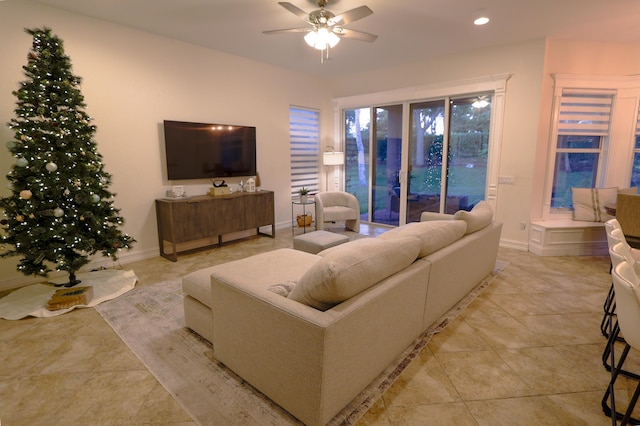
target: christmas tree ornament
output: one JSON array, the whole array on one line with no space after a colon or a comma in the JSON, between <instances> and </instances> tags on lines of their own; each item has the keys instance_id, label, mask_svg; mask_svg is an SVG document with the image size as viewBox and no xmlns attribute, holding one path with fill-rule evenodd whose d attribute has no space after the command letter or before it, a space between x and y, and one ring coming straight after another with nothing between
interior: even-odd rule
<instances>
[{"instance_id":1,"label":"christmas tree ornament","mask_svg":"<svg viewBox=\"0 0 640 426\"><path fill-rule=\"evenodd\" d=\"M135 240L118 229L124 222L113 202L113 195L107 187L111 177L105 170L94 140L96 129L85 110L84 97L80 89L81 78L73 74L70 59L65 53L62 41L48 28L26 29L34 40L23 70L25 77L13 94L16 98L15 114L8 124L14 134L13 141L5 144L16 160L7 177L10 196L0 196L0 210L6 217L0 239L0 245L9 249L0 253L0 257L21 256L16 268L26 275L46 276L52 269L69 272L69 279L65 286L72 286L80 283L74 274L98 252L117 261L120 249L130 249Z\"/></svg>"}]
</instances>

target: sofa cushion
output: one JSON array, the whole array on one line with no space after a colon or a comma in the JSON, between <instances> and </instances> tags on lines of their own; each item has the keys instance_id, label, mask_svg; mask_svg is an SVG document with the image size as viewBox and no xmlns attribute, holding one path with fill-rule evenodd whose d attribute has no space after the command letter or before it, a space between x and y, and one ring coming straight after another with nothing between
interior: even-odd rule
<instances>
[{"instance_id":1,"label":"sofa cushion","mask_svg":"<svg viewBox=\"0 0 640 426\"><path fill-rule=\"evenodd\" d=\"M324 220L325 222L330 221L337 221L352 220L357 218L358 212L350 207L340 206L328 206L323 208Z\"/></svg>"},{"instance_id":2,"label":"sofa cushion","mask_svg":"<svg viewBox=\"0 0 640 426\"><path fill-rule=\"evenodd\" d=\"M418 257L423 257L440 249L450 244L459 239L464 235L467 228L466 222L461 220L439 220L435 221L413 222L387 231L376 238L383 239L392 239L401 237L414 236L421 240L421 247Z\"/></svg>"},{"instance_id":3,"label":"sofa cushion","mask_svg":"<svg viewBox=\"0 0 640 426\"><path fill-rule=\"evenodd\" d=\"M311 267L298 281L288 297L289 298L321 310L326 310L343 301L363 291L384 279L405 268L415 261L419 252L421 243L417 237L403 237L394 239L364 238L327 249L318 254L323 258Z\"/></svg>"},{"instance_id":4,"label":"sofa cushion","mask_svg":"<svg viewBox=\"0 0 640 426\"><path fill-rule=\"evenodd\" d=\"M580 221L605 222L613 217L606 212L605 205L615 205L618 191L618 187L604 188L572 188L573 220Z\"/></svg>"},{"instance_id":5,"label":"sofa cushion","mask_svg":"<svg viewBox=\"0 0 640 426\"><path fill-rule=\"evenodd\" d=\"M454 215L454 220L464 220L467 224L467 228L464 235L475 232L489 225L493 219L493 211L489 203L483 200L476 204L471 211L467 211L461 210L456 212Z\"/></svg>"}]
</instances>

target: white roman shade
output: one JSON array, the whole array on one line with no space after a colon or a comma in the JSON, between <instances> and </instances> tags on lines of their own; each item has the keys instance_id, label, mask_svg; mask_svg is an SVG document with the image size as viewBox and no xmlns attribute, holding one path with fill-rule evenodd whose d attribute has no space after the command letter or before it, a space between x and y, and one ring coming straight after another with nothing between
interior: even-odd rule
<instances>
[{"instance_id":1,"label":"white roman shade","mask_svg":"<svg viewBox=\"0 0 640 426\"><path fill-rule=\"evenodd\" d=\"M590 90L564 89L561 97L558 120L558 135L596 135L605 136L609 134L609 129L614 92L605 90L599 91Z\"/></svg>"}]
</instances>

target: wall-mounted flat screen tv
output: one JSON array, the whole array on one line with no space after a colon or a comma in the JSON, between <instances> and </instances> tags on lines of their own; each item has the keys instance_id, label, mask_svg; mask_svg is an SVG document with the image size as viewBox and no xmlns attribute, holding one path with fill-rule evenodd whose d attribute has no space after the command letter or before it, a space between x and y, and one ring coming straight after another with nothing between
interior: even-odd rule
<instances>
[{"instance_id":1,"label":"wall-mounted flat screen tv","mask_svg":"<svg viewBox=\"0 0 640 426\"><path fill-rule=\"evenodd\" d=\"M256 176L256 127L244 126L173 121L164 120L164 132L168 180L174 180Z\"/></svg>"}]
</instances>

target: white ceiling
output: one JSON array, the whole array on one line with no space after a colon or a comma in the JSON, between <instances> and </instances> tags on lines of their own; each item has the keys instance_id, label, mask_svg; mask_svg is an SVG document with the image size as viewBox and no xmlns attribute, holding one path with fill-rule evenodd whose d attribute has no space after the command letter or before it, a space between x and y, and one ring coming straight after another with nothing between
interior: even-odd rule
<instances>
[{"instance_id":1,"label":"white ceiling","mask_svg":"<svg viewBox=\"0 0 640 426\"><path fill-rule=\"evenodd\" d=\"M329 77L427 60L442 55L491 46L551 37L560 39L631 43L640 42L640 0L329 0L327 9L337 14L365 4L373 10L374 14L345 27L379 35L373 44L344 38L330 53L330 60L320 63L320 52L304 44L303 34L264 35L261 31L286 28L305 27L306 23L279 5L276 0L34 0L40 3L237 55L295 70ZM479 9L485 9L492 21L484 27L475 27L471 21ZM316 0L290 0L294 5L307 12L317 9Z\"/></svg>"}]
</instances>

